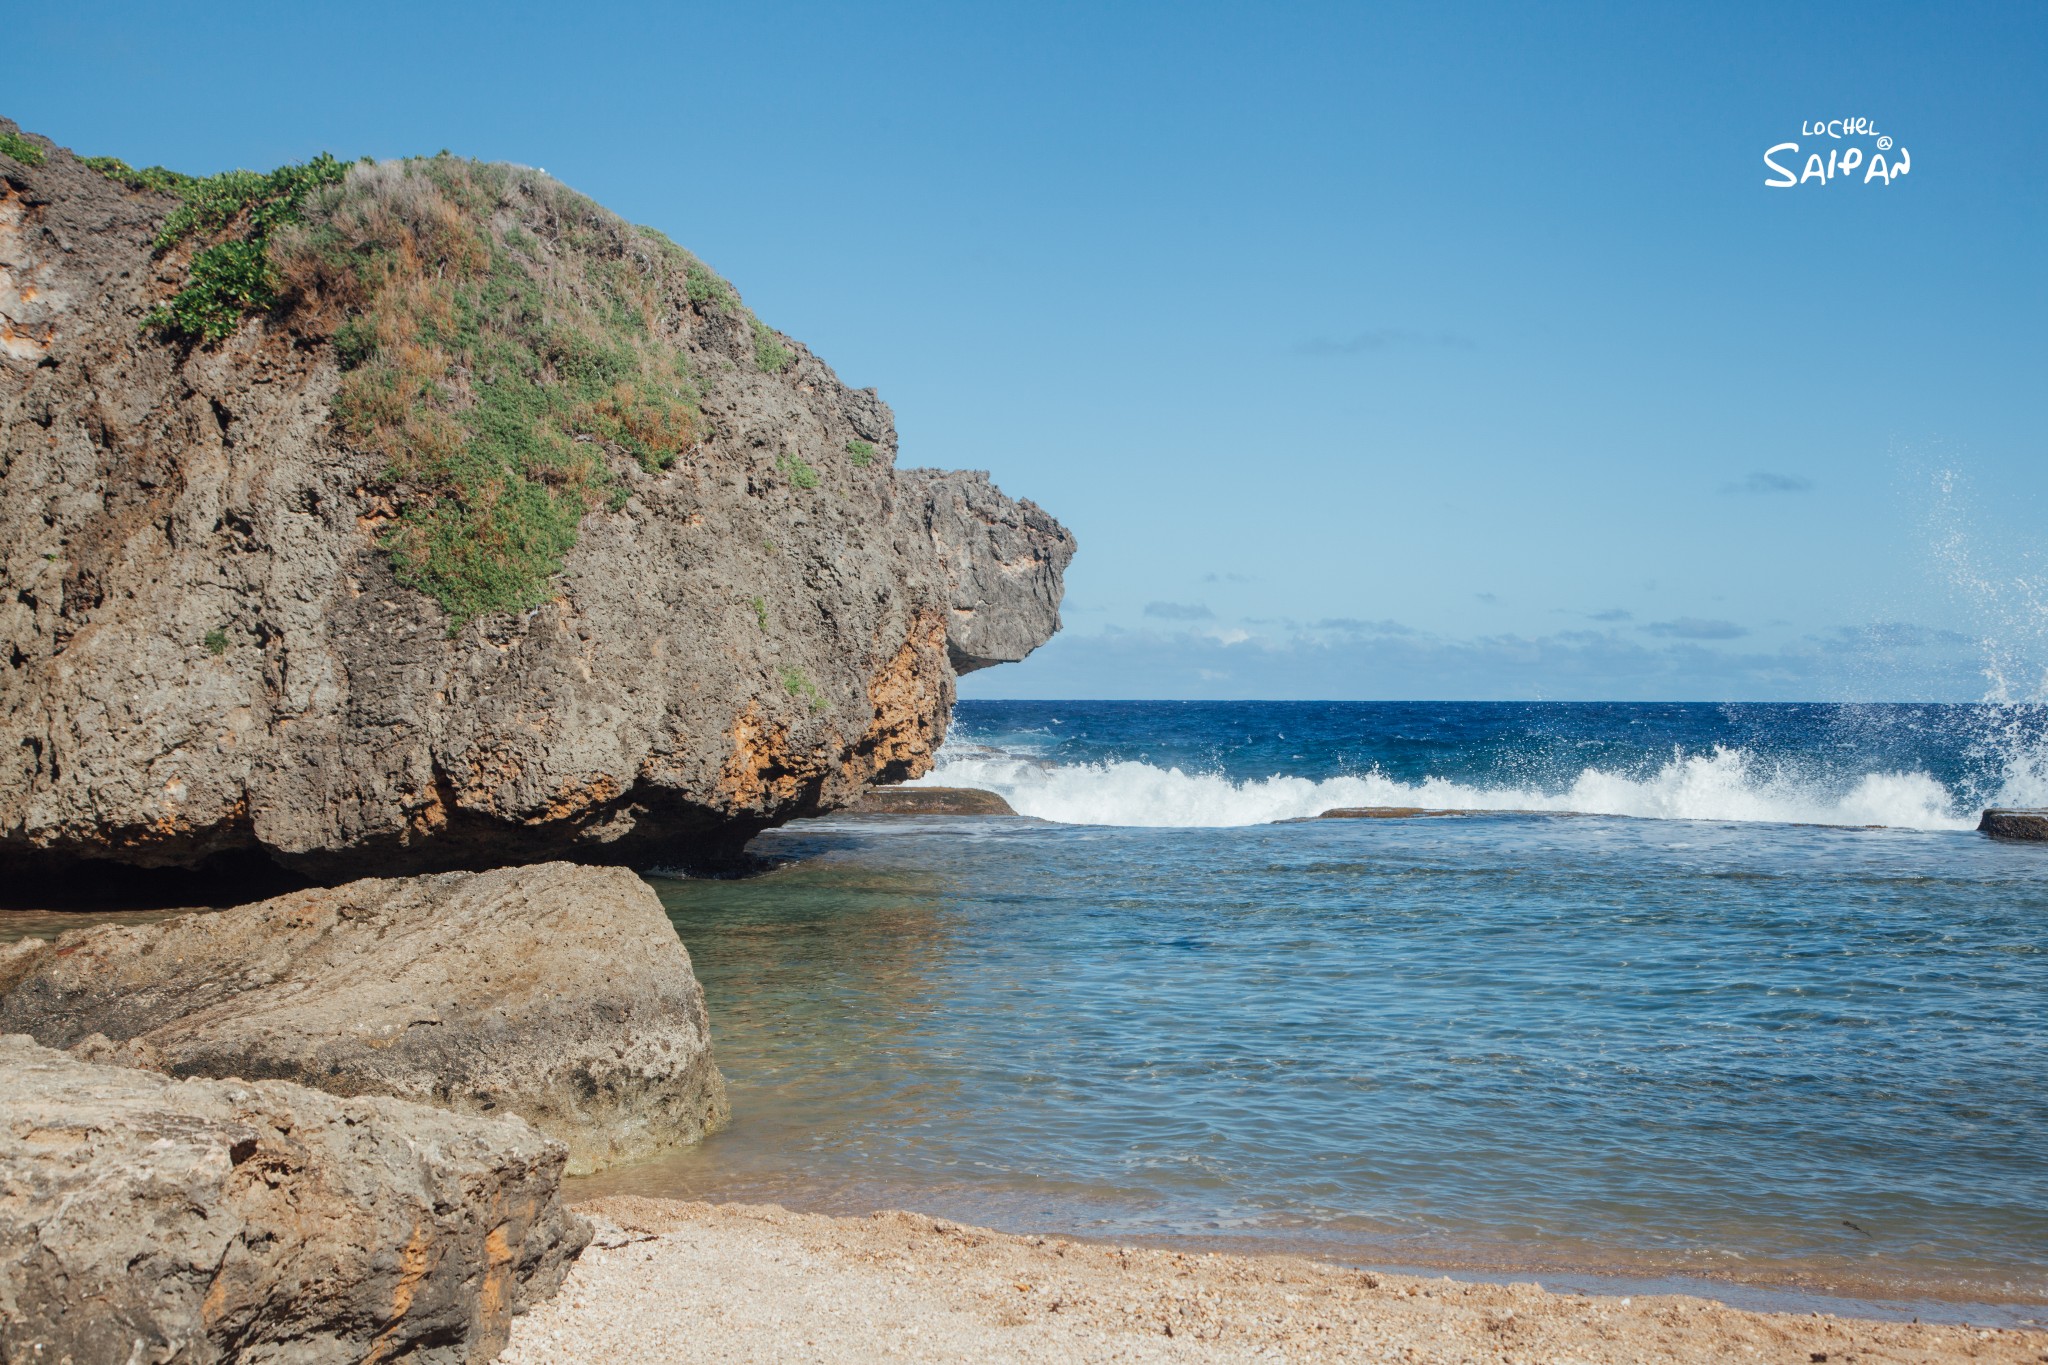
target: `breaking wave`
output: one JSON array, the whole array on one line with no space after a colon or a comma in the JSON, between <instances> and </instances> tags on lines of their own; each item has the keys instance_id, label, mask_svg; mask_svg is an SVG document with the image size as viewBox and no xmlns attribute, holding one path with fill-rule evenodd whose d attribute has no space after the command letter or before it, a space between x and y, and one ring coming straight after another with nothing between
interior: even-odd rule
<instances>
[{"instance_id":1,"label":"breaking wave","mask_svg":"<svg viewBox=\"0 0 2048 1365\"><path fill-rule=\"evenodd\" d=\"M1973 829L1981 809L1925 771L1867 772L1845 783L1803 776L1760 762L1745 748L1718 747L1708 753L1674 756L1651 774L1634 775L1588 767L1562 786L1485 786L1435 778L1401 782L1377 771L1319 779L1281 775L1245 781L1133 761L1064 764L983 749L942 752L938 766L917 785L974 787L998 792L1021 814L1061 823L1126 826L1231 827L1313 816L1345 807L1412 807L1437 810L1568 812L1653 819L1790 823L1939 830ZM2048 768L2039 754L2022 754L2010 763L1992 805L2048 805Z\"/></svg>"}]
</instances>

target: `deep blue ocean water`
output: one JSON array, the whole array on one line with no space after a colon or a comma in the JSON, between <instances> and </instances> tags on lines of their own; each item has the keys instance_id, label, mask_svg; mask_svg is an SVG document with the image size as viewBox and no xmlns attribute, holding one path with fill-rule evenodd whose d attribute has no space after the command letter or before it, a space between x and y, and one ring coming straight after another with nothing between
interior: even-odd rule
<instances>
[{"instance_id":1,"label":"deep blue ocean water","mask_svg":"<svg viewBox=\"0 0 2048 1365\"><path fill-rule=\"evenodd\" d=\"M655 881L703 980L736 1119L696 1150L602 1176L590 1188L779 1202L842 1211L910 1207L1004 1228L1319 1251L1367 1263L1609 1275L1634 1283L1705 1280L1852 1296L1923 1312L1931 1299L1970 1300L1974 1319L2033 1320L2048 1301L2048 847L1996 844L1973 832L1983 802L2040 802L2041 716L1992 708L1406 704L964 703L934 781L1001 789L1024 815L1014 819L825 819L765 834L754 847L776 867L751 879ZM1293 819L1357 804L1522 812L1368 820Z\"/></svg>"}]
</instances>

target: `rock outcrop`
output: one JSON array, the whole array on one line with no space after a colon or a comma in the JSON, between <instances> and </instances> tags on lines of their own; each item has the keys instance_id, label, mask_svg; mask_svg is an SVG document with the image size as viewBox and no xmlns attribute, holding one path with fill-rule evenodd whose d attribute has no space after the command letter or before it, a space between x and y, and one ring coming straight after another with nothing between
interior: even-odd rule
<instances>
[{"instance_id":1,"label":"rock outcrop","mask_svg":"<svg viewBox=\"0 0 2048 1365\"><path fill-rule=\"evenodd\" d=\"M155 867L278 865L314 881L544 860L685 865L727 860L761 827L846 804L867 786L923 773L942 737L958 671L1021 657L1052 633L1072 539L1053 519L974 476L896 470L893 417L872 390L850 390L809 350L759 323L724 282L658 234L632 227L537 172L440 159L319 169L296 223L269 238L269 305L221 320L219 295L195 295L195 258L255 222L255 209L191 213L146 175L115 179L37 140L39 165L0 155L0 563L0 874L55 876L92 863Z\"/></svg>"},{"instance_id":2,"label":"rock outcrop","mask_svg":"<svg viewBox=\"0 0 2048 1365\"><path fill-rule=\"evenodd\" d=\"M559 864L353 883L147 925L88 928L0 947L0 1033L20 1033L86 1058L194 1077L289 1080L345 1096L381 1094L469 1113L518 1116L567 1146L571 1175L698 1140L728 1116L724 1082L713 1062L705 1003L688 958L653 891L630 871Z\"/></svg>"},{"instance_id":3,"label":"rock outcrop","mask_svg":"<svg viewBox=\"0 0 2048 1365\"><path fill-rule=\"evenodd\" d=\"M1980 818L1979 831L1999 840L2015 842L2048 842L2048 809L1986 809Z\"/></svg>"},{"instance_id":4,"label":"rock outcrop","mask_svg":"<svg viewBox=\"0 0 2048 1365\"><path fill-rule=\"evenodd\" d=\"M513 1315L555 1291L590 1234L559 1202L563 1149L518 1120L458 1115L386 1098L340 1098L287 1083L187 1080L92 1064L11 1035L0 1041L0 1360L141 1362L489 1361L504 1347Z\"/></svg>"},{"instance_id":5,"label":"rock outcrop","mask_svg":"<svg viewBox=\"0 0 2048 1365\"><path fill-rule=\"evenodd\" d=\"M1062 546L1061 565L1071 553L1071 539L1052 517L1031 503L1013 501L993 486L985 472L952 473L913 469L898 476L906 491L906 508L937 548L948 592L947 650L955 672L962 674L1001 663L1021 661L1059 629L1060 573L1047 573L1048 547Z\"/></svg>"},{"instance_id":6,"label":"rock outcrop","mask_svg":"<svg viewBox=\"0 0 2048 1365\"><path fill-rule=\"evenodd\" d=\"M944 787L898 786L869 791L848 810L849 814L864 816L1014 816L1018 814L1000 794L980 789Z\"/></svg>"}]
</instances>

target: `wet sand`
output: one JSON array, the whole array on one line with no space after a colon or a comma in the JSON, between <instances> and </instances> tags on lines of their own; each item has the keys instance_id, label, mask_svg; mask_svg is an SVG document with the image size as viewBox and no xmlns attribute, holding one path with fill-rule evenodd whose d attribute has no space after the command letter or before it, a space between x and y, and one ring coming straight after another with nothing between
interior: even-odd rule
<instances>
[{"instance_id":1,"label":"wet sand","mask_svg":"<svg viewBox=\"0 0 2048 1365\"><path fill-rule=\"evenodd\" d=\"M715 1205L619 1196L580 1205L601 1230L556 1298L516 1322L505 1365L674 1359L729 1361L1371 1361L1602 1365L1709 1362L2048 1362L2048 1332L1751 1312L1685 1296L1611 1297L1547 1293L1533 1285L1478 1284L1357 1270L1296 1257L1196 1253L1003 1234L905 1212L842 1219L757 1205Z\"/></svg>"}]
</instances>

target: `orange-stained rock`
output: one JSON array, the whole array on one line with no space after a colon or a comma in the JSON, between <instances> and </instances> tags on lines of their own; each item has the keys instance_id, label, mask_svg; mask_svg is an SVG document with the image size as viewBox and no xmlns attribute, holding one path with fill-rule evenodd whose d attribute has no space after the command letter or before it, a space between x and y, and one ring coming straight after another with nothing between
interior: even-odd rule
<instances>
[{"instance_id":1,"label":"orange-stained rock","mask_svg":"<svg viewBox=\"0 0 2048 1365\"><path fill-rule=\"evenodd\" d=\"M341 1098L284 1081L187 1080L85 1061L18 1036L0 1037L0 1329L0 1359L11 1361L411 1360L446 1365L489 1361L505 1346L513 1316L554 1292L590 1236L587 1223L564 1208L558 1194L565 1149L517 1118L464 1115L384 1097Z\"/></svg>"}]
</instances>

